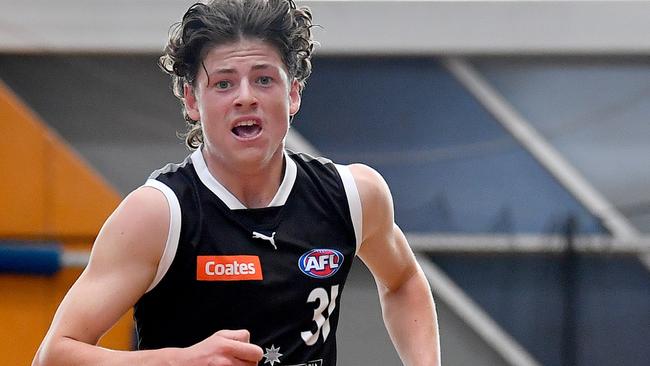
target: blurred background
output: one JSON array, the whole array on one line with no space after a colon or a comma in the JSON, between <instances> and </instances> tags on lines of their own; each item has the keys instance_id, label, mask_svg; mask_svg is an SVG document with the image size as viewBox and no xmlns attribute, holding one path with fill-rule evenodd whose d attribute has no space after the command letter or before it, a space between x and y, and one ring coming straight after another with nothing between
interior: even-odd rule
<instances>
[{"instance_id":1,"label":"blurred background","mask_svg":"<svg viewBox=\"0 0 650 366\"><path fill-rule=\"evenodd\" d=\"M430 282L437 303L444 365L647 365L650 355L650 56L650 1L299 1L313 9L316 38L320 43L313 61L314 68L287 143L291 148L321 154L341 163L366 162L385 176L394 196L397 222L406 233ZM0 1L0 237L0 365L28 365L52 320L57 305L82 269L99 228L123 196L143 183L151 171L188 154L177 134L185 130L179 103L171 93L169 79L155 66L171 24L179 20L192 1L152 0L80 1ZM400 365L383 325L375 285L363 265L356 264L343 297L338 337L340 365ZM130 313L101 340L104 346L130 350L134 340Z\"/></svg>"}]
</instances>

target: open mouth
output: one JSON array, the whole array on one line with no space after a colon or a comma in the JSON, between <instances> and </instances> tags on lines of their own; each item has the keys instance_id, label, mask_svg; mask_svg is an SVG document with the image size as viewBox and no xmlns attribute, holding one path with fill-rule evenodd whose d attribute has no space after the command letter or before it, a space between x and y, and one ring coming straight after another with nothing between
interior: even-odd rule
<instances>
[{"instance_id":1,"label":"open mouth","mask_svg":"<svg viewBox=\"0 0 650 366\"><path fill-rule=\"evenodd\" d=\"M248 120L246 121L241 121L231 130L234 135L241 139L252 139L258 136L261 132L262 128L258 122L253 120Z\"/></svg>"}]
</instances>

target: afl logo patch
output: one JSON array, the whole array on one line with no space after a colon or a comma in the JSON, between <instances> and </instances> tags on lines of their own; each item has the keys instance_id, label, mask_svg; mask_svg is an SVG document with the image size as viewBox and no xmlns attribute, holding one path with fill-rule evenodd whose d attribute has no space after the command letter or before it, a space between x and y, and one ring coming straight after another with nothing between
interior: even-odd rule
<instances>
[{"instance_id":1,"label":"afl logo patch","mask_svg":"<svg viewBox=\"0 0 650 366\"><path fill-rule=\"evenodd\" d=\"M314 249L301 256L298 262L298 266L303 273L311 277L321 279L333 276L339 269L343 263L345 257L339 251L332 249Z\"/></svg>"}]
</instances>

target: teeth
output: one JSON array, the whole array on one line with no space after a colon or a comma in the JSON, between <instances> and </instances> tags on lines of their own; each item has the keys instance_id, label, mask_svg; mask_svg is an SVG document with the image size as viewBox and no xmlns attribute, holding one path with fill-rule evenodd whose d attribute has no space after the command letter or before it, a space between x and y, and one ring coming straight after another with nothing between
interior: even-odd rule
<instances>
[{"instance_id":1,"label":"teeth","mask_svg":"<svg viewBox=\"0 0 650 366\"><path fill-rule=\"evenodd\" d=\"M257 122L252 120L247 120L249 121L242 121L238 123L237 123L236 127L245 126L252 126L257 124Z\"/></svg>"}]
</instances>

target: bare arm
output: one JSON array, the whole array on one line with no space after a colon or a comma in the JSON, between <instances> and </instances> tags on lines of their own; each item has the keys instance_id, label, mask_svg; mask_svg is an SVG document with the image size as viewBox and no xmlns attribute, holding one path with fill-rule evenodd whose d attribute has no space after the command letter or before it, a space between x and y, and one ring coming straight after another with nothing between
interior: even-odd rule
<instances>
[{"instance_id":1,"label":"bare arm","mask_svg":"<svg viewBox=\"0 0 650 366\"><path fill-rule=\"evenodd\" d=\"M367 166L355 164L349 167L357 185L362 203L363 217L363 234L361 247L358 254L371 271L377 283L384 321L392 341L404 364L411 366L423 366L440 365L439 336L435 306L429 285L402 232L394 222L394 215L392 198L387 185L379 174Z\"/></svg>"},{"instance_id":2,"label":"bare arm","mask_svg":"<svg viewBox=\"0 0 650 366\"><path fill-rule=\"evenodd\" d=\"M244 331L230 331L218 332L204 341L186 349L171 348L158 350L130 352L110 350L96 346L99 339L144 293L154 278L167 238L170 217L168 204L162 193L150 187L141 187L127 197L105 223L97 238L87 267L65 297L57 311L51 326L33 361L33 366L52 365L205 365L210 360L220 365L219 359L233 360L232 365L255 365L262 356L262 351L256 346L248 344L248 333Z\"/></svg>"}]
</instances>

